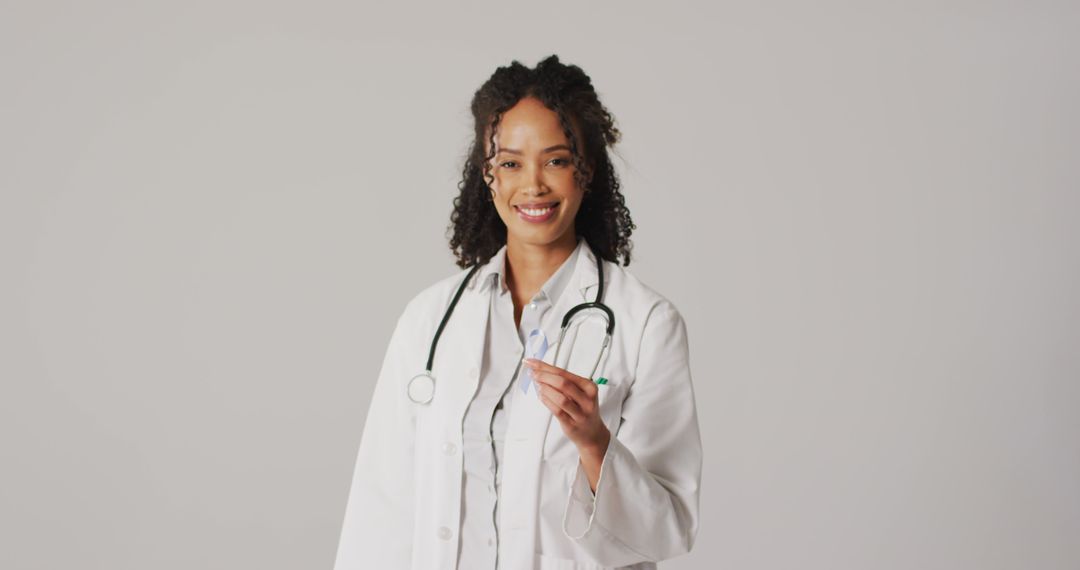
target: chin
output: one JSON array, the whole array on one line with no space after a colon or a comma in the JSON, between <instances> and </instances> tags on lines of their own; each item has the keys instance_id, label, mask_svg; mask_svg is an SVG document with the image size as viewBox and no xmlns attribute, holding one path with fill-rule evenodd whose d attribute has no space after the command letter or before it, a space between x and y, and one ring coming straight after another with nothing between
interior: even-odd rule
<instances>
[{"instance_id":1,"label":"chin","mask_svg":"<svg viewBox=\"0 0 1080 570\"><path fill-rule=\"evenodd\" d=\"M509 233L515 241L532 245L550 245L562 239L570 230L570 228L565 228L558 231L552 230L540 230L536 228L527 228L523 230Z\"/></svg>"}]
</instances>

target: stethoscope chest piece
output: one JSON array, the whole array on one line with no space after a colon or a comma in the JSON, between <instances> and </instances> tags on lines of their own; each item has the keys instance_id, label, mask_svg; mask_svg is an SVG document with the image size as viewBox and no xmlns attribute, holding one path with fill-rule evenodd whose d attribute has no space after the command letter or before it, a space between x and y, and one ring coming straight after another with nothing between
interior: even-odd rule
<instances>
[{"instance_id":1,"label":"stethoscope chest piece","mask_svg":"<svg viewBox=\"0 0 1080 570\"><path fill-rule=\"evenodd\" d=\"M418 404L426 404L432 401L435 388L435 382L433 377L430 372L426 371L411 378L407 386L407 393L410 400Z\"/></svg>"}]
</instances>

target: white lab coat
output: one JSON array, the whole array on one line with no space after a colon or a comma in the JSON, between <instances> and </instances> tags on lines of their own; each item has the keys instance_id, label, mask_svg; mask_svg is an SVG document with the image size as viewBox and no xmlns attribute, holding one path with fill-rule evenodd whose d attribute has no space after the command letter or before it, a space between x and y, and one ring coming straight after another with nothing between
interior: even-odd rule
<instances>
[{"instance_id":1,"label":"white lab coat","mask_svg":"<svg viewBox=\"0 0 1080 570\"><path fill-rule=\"evenodd\" d=\"M656 568L655 563L690 551L697 535L702 454L685 324L675 306L616 263L604 261L604 300L617 317L611 347L597 375L610 379L599 391L600 413L612 434L594 500L576 448L532 389L518 400L509 413L504 452L499 529L499 567L507 570L548 569ZM480 294L476 274L464 291L441 336L434 361L435 397L429 405L418 405L407 399L406 383L424 368L433 334L467 270L462 270L421 291L409 302L397 322L382 364L362 435L339 542L335 570L452 570L456 565L462 490L462 418L478 384L490 305L488 296ZM595 299L597 281L596 256L585 246L570 283L553 310L559 321L571 306ZM556 348L552 345L543 359L551 363Z\"/></svg>"}]
</instances>

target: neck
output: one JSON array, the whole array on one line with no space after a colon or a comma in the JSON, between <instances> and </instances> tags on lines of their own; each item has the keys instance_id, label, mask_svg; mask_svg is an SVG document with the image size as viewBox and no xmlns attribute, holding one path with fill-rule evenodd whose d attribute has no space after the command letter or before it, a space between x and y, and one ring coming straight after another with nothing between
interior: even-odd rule
<instances>
[{"instance_id":1,"label":"neck","mask_svg":"<svg viewBox=\"0 0 1080 570\"><path fill-rule=\"evenodd\" d=\"M519 305L532 298L573 252L577 245L577 235L571 230L554 243L538 245L520 242L511 236L507 238L506 264L507 282L512 292L515 305Z\"/></svg>"}]
</instances>

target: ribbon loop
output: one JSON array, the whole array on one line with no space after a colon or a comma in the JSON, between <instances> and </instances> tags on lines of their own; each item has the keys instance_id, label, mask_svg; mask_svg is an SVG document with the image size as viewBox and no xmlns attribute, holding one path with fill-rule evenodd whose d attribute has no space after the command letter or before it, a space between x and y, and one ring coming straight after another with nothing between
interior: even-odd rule
<instances>
[{"instance_id":1,"label":"ribbon loop","mask_svg":"<svg viewBox=\"0 0 1080 570\"><path fill-rule=\"evenodd\" d=\"M547 352L549 345L547 337L541 329L537 328L531 331L526 340L525 358L531 358L541 360ZM523 393L527 393L529 385L533 382L532 369L522 366L522 372L519 381L519 385Z\"/></svg>"}]
</instances>

